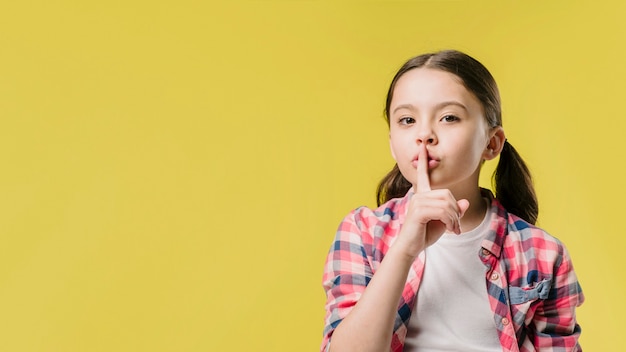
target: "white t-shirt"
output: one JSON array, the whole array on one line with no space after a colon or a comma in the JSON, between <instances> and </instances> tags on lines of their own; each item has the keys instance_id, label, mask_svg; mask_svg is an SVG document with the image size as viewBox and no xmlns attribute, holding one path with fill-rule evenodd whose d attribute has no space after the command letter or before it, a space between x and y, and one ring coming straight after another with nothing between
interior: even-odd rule
<instances>
[{"instance_id":1,"label":"white t-shirt","mask_svg":"<svg viewBox=\"0 0 626 352\"><path fill-rule=\"evenodd\" d=\"M481 243L488 229L493 212L488 211L481 224L473 230L459 235L446 233L433 245L426 249L426 259L424 272L417 296L417 302L410 319L404 350L406 352L463 351L468 352L502 351L487 293L485 276L487 268L481 261L478 254L481 249Z\"/></svg>"}]
</instances>

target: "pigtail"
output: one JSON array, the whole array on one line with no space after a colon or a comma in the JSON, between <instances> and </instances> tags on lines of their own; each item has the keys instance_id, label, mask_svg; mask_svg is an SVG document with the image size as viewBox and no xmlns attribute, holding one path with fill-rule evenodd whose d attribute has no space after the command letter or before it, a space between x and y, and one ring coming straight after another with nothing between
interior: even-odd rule
<instances>
[{"instance_id":1,"label":"pigtail","mask_svg":"<svg viewBox=\"0 0 626 352\"><path fill-rule=\"evenodd\" d=\"M403 176L400 171L396 163L393 168L380 182L377 188L376 194L377 204L379 206L394 198L399 198L405 196L408 191L412 186Z\"/></svg>"},{"instance_id":2,"label":"pigtail","mask_svg":"<svg viewBox=\"0 0 626 352\"><path fill-rule=\"evenodd\" d=\"M535 224L538 216L538 203L534 189L530 172L521 157L509 142L505 141L498 164L492 178L494 185L496 197L505 208L510 212L520 217L531 224Z\"/></svg>"}]
</instances>

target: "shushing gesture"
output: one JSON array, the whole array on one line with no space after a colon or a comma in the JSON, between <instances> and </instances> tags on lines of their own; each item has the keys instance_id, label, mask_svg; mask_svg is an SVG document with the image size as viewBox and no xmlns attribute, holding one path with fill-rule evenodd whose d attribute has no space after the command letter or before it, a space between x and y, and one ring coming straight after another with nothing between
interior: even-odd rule
<instances>
[{"instance_id":1,"label":"shushing gesture","mask_svg":"<svg viewBox=\"0 0 626 352\"><path fill-rule=\"evenodd\" d=\"M456 200L449 189L431 189L429 176L428 153L426 146L423 142L420 147L417 163L417 172L415 193L410 201L403 226L400 232L396 245L404 246L407 255L415 257L423 250L437 241L446 230L457 234L461 234L460 220L469 206L469 201L465 199Z\"/></svg>"},{"instance_id":2,"label":"shushing gesture","mask_svg":"<svg viewBox=\"0 0 626 352\"><path fill-rule=\"evenodd\" d=\"M537 201L529 169L507 139L502 127L500 99L494 78L481 63L463 53L448 50L412 57L398 70L389 87L385 109L385 118L389 128L389 144L395 165L379 183L377 191L377 209L359 208L345 217L340 226L326 261L323 281L327 296L324 338L320 351L347 352L413 351L427 345L433 350L466 350L469 345L486 350L539 349L543 346L559 346L570 351L581 351L578 341L581 329L576 320L575 309L585 300L566 249L560 241L538 227L527 228L535 223L538 215ZM475 245L462 245L467 257L443 244L456 234L478 240L490 236L504 248L492 264L498 271L498 283L491 282L495 276L485 275L482 263L476 261ZM507 293L512 282L535 287L543 277L553 278L545 287L550 295L533 303L537 308L522 312L508 301L492 305L493 297ZM481 189L479 181L482 163L498 157L499 161L494 179L495 194ZM450 306L447 315L433 309L442 299L447 302L459 297L486 304L481 307ZM463 267L466 280L457 283L455 271L429 272L441 260L445 261L455 255L453 267ZM457 323L458 308L471 317L470 321ZM436 243L427 259L419 256ZM454 290L446 290L453 280ZM422 329L427 324L433 329Z\"/></svg>"}]
</instances>

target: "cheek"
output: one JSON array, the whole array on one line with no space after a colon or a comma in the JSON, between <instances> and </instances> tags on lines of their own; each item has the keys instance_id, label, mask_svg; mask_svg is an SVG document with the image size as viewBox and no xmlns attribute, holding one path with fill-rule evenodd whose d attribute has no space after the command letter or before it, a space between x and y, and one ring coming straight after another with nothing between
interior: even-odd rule
<instances>
[{"instance_id":1,"label":"cheek","mask_svg":"<svg viewBox=\"0 0 626 352\"><path fill-rule=\"evenodd\" d=\"M475 164L480 164L484 159L486 148L486 142L482 142L484 141L478 137L473 144L469 145L467 151L472 153L470 158L468 158L468 162L471 162L470 161Z\"/></svg>"},{"instance_id":2,"label":"cheek","mask_svg":"<svg viewBox=\"0 0 626 352\"><path fill-rule=\"evenodd\" d=\"M392 158L397 162L398 161L397 154L396 152L397 148L393 141L391 139L390 141L390 150Z\"/></svg>"},{"instance_id":3,"label":"cheek","mask_svg":"<svg viewBox=\"0 0 626 352\"><path fill-rule=\"evenodd\" d=\"M392 156L396 161L403 158L404 154L406 154L406 141L405 141L399 136L395 135L391 135L389 143L390 143L390 148Z\"/></svg>"},{"instance_id":4,"label":"cheek","mask_svg":"<svg viewBox=\"0 0 626 352\"><path fill-rule=\"evenodd\" d=\"M397 161L397 158L399 149L398 136L391 131L390 132L389 137L389 141L390 151L393 158Z\"/></svg>"},{"instance_id":5,"label":"cheek","mask_svg":"<svg viewBox=\"0 0 626 352\"><path fill-rule=\"evenodd\" d=\"M476 154L482 154L486 148L488 143L488 139L487 132L480 128L476 128L473 132L468 135L466 146L468 152L470 151Z\"/></svg>"}]
</instances>

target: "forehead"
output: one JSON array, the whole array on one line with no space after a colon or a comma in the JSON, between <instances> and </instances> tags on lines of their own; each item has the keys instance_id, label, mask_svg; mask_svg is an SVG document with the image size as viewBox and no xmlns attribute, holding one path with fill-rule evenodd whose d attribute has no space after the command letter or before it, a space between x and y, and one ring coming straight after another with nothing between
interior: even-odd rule
<instances>
[{"instance_id":1,"label":"forehead","mask_svg":"<svg viewBox=\"0 0 626 352\"><path fill-rule=\"evenodd\" d=\"M442 102L452 101L456 101L464 105L469 108L482 110L482 105L475 95L466 88L459 77L451 73L440 70L427 68L419 68L408 71L398 79L394 88L391 104L391 109L398 105L407 104L425 108L436 105Z\"/></svg>"}]
</instances>

